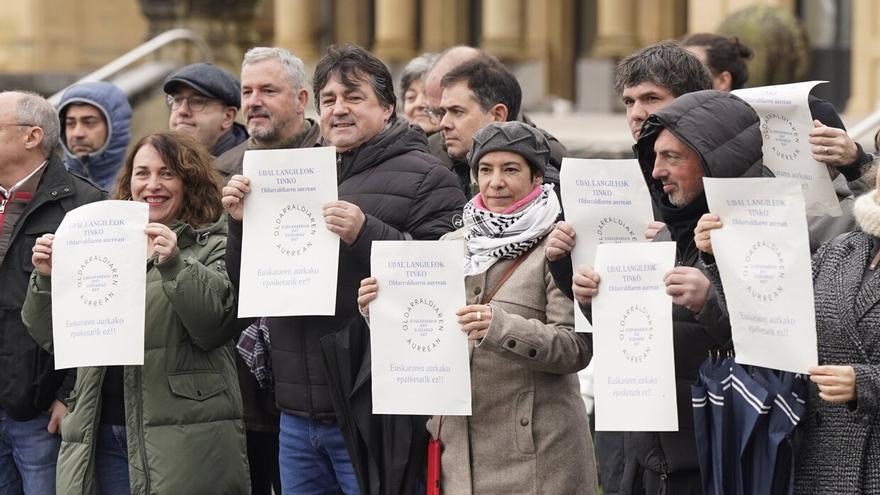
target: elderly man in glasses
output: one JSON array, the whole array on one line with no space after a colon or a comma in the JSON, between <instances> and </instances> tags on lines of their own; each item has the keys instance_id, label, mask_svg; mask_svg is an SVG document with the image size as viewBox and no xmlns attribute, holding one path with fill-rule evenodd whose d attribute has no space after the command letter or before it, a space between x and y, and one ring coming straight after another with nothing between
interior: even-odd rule
<instances>
[{"instance_id":1,"label":"elderly man in glasses","mask_svg":"<svg viewBox=\"0 0 880 495\"><path fill-rule=\"evenodd\" d=\"M60 142L64 152L64 165L71 171L88 178L105 190L112 189L118 172L124 160L126 150L131 138L130 125L132 110L126 95L120 88L108 82L92 81L73 85L65 91L58 107L58 114L62 127Z\"/></svg>"},{"instance_id":2,"label":"elderly man in glasses","mask_svg":"<svg viewBox=\"0 0 880 495\"><path fill-rule=\"evenodd\" d=\"M213 156L217 157L248 139L247 129L235 120L241 102L239 81L235 77L213 65L208 63L196 63L183 67L166 78L163 88L166 94L166 101L170 110L169 129L188 134L204 145Z\"/></svg>"}]
</instances>

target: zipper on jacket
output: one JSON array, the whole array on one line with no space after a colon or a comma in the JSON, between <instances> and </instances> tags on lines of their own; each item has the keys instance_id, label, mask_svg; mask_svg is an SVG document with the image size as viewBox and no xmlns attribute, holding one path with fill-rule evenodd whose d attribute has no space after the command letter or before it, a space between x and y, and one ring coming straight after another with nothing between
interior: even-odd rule
<instances>
[{"instance_id":1,"label":"zipper on jacket","mask_svg":"<svg viewBox=\"0 0 880 495\"><path fill-rule=\"evenodd\" d=\"M106 373L106 367L101 367L101 372L97 390L98 390L94 419L93 420L93 436L94 442L93 446L90 450L88 464L86 471L86 473L96 472L95 462L100 423L102 403L103 393L103 383ZM97 483L97 479L93 479L93 483ZM60 435L60 424L58 434Z\"/></svg>"},{"instance_id":2,"label":"zipper on jacket","mask_svg":"<svg viewBox=\"0 0 880 495\"><path fill-rule=\"evenodd\" d=\"M139 444L138 448L140 452L142 467L144 474L145 493L150 493L150 479L147 461L147 455L145 445L145 438L143 414L142 376L141 367L135 367L133 370L135 374L135 393L137 405L137 428Z\"/></svg>"},{"instance_id":3,"label":"zipper on jacket","mask_svg":"<svg viewBox=\"0 0 880 495\"><path fill-rule=\"evenodd\" d=\"M302 365L303 369L308 406L308 412L309 418L314 420L317 416L313 401L310 376L309 375L308 356L306 332L301 330L300 335L301 345L300 345L302 360Z\"/></svg>"}]
</instances>

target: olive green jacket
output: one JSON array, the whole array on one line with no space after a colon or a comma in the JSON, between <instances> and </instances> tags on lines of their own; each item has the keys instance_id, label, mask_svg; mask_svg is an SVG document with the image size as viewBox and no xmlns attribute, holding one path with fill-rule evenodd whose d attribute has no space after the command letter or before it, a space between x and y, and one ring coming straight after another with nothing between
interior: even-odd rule
<instances>
[{"instance_id":1,"label":"olive green jacket","mask_svg":"<svg viewBox=\"0 0 880 495\"><path fill-rule=\"evenodd\" d=\"M234 295L225 271L226 217L211 226L200 231L183 224L172 226L178 237L179 252L160 264L152 257L147 263L146 291L145 350L143 366L125 366L123 373L125 414L131 494L248 494L250 490L241 400L231 339L235 334ZM62 444L57 465L57 494L97 494L99 490L95 473L95 446L100 417L104 367L78 368L76 384L68 403L69 410L61 425ZM51 278L33 273L22 312L23 321L36 341L52 353Z\"/></svg>"}]
</instances>

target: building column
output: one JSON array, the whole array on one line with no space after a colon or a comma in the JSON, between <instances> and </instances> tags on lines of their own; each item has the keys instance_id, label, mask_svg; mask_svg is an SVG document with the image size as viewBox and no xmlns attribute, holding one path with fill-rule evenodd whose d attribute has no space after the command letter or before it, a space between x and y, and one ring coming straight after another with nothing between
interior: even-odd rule
<instances>
[{"instance_id":1,"label":"building column","mask_svg":"<svg viewBox=\"0 0 880 495\"><path fill-rule=\"evenodd\" d=\"M530 60L535 60L540 64L544 87L547 94L570 100L574 100L575 32L575 21L572 15L575 7L574 0L526 0L525 7L526 18L526 43L524 54Z\"/></svg>"},{"instance_id":2,"label":"building column","mask_svg":"<svg viewBox=\"0 0 880 495\"><path fill-rule=\"evenodd\" d=\"M639 13L638 18L638 40L639 46L646 46L664 40L681 38L686 32L687 28L686 22L687 12L686 0L638 0L637 9Z\"/></svg>"},{"instance_id":3,"label":"building column","mask_svg":"<svg viewBox=\"0 0 880 495\"><path fill-rule=\"evenodd\" d=\"M364 47L369 46L372 23L370 13L369 4L367 0L335 0L333 6L334 34L334 39L336 44L353 43Z\"/></svg>"},{"instance_id":4,"label":"building column","mask_svg":"<svg viewBox=\"0 0 880 495\"><path fill-rule=\"evenodd\" d=\"M422 49L428 52L440 52L452 46L468 43L468 35L469 15L467 7L467 0L445 0L441 1L422 1L421 21Z\"/></svg>"},{"instance_id":5,"label":"building column","mask_svg":"<svg viewBox=\"0 0 880 495\"><path fill-rule=\"evenodd\" d=\"M636 34L638 14L635 0L597 0L597 35L594 43L592 57L597 58L621 58L631 53L640 47Z\"/></svg>"},{"instance_id":6,"label":"building column","mask_svg":"<svg viewBox=\"0 0 880 495\"><path fill-rule=\"evenodd\" d=\"M489 53L503 59L518 59L523 57L523 4L521 0L482 0L482 28L480 46Z\"/></svg>"},{"instance_id":7,"label":"building column","mask_svg":"<svg viewBox=\"0 0 880 495\"><path fill-rule=\"evenodd\" d=\"M317 12L314 7L315 3L310 0L274 0L274 23L275 45L289 50L298 57L304 60L310 61L318 59L318 49L316 45L316 26L318 26Z\"/></svg>"},{"instance_id":8,"label":"building column","mask_svg":"<svg viewBox=\"0 0 880 495\"><path fill-rule=\"evenodd\" d=\"M375 41L372 49L376 56L386 61L407 61L416 55L417 48L416 31L416 9L415 0L376 0L375 7Z\"/></svg>"},{"instance_id":9,"label":"building column","mask_svg":"<svg viewBox=\"0 0 880 495\"><path fill-rule=\"evenodd\" d=\"M851 72L851 96L847 105L847 113L865 115L880 108L880 53L875 49L880 43L880 4L873 0L853 0L852 7L852 49Z\"/></svg>"}]
</instances>

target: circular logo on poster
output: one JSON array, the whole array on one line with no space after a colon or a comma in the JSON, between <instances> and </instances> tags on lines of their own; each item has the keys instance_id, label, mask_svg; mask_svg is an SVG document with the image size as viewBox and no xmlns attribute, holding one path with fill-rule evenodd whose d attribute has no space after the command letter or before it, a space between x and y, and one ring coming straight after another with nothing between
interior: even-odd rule
<instances>
[{"instance_id":1,"label":"circular logo on poster","mask_svg":"<svg viewBox=\"0 0 880 495\"><path fill-rule=\"evenodd\" d=\"M617 243L638 241L638 237L634 231L620 218L608 216L601 219L597 226L596 233L600 243Z\"/></svg>"},{"instance_id":2,"label":"circular logo on poster","mask_svg":"<svg viewBox=\"0 0 880 495\"><path fill-rule=\"evenodd\" d=\"M641 305L633 305L626 309L619 321L618 338L622 345L622 352L626 360L633 363L641 363L645 361L651 352L654 335L654 324L646 307Z\"/></svg>"},{"instance_id":3,"label":"circular logo on poster","mask_svg":"<svg viewBox=\"0 0 880 495\"><path fill-rule=\"evenodd\" d=\"M426 298L416 298L409 302L403 315L403 327L404 337L408 345L414 350L420 352L430 352L437 348L441 341L441 335L445 326L444 316L439 307L433 300Z\"/></svg>"},{"instance_id":4,"label":"circular logo on poster","mask_svg":"<svg viewBox=\"0 0 880 495\"><path fill-rule=\"evenodd\" d=\"M303 254L313 245L312 240L317 231L317 223L313 212L304 206L296 204L289 204L284 207L275 218L273 235L276 247L283 254L289 256L299 256Z\"/></svg>"},{"instance_id":5,"label":"circular logo on poster","mask_svg":"<svg viewBox=\"0 0 880 495\"><path fill-rule=\"evenodd\" d=\"M747 291L754 299L763 302L770 302L776 300L783 291L782 282L785 277L785 261L780 250L775 243L767 241L758 241L751 246L746 253L742 267L741 275Z\"/></svg>"},{"instance_id":6,"label":"circular logo on poster","mask_svg":"<svg viewBox=\"0 0 880 495\"><path fill-rule=\"evenodd\" d=\"M76 273L75 285L79 293L80 300L86 305L95 307L107 304L114 297L116 288L118 284L118 269L107 256L91 255L82 261Z\"/></svg>"},{"instance_id":7,"label":"circular logo on poster","mask_svg":"<svg viewBox=\"0 0 880 495\"><path fill-rule=\"evenodd\" d=\"M798 157L800 152L798 148L800 141L797 128L790 118L784 115L777 113L769 113L761 120L761 131L764 143L768 144L771 151L784 160L791 161Z\"/></svg>"}]
</instances>

